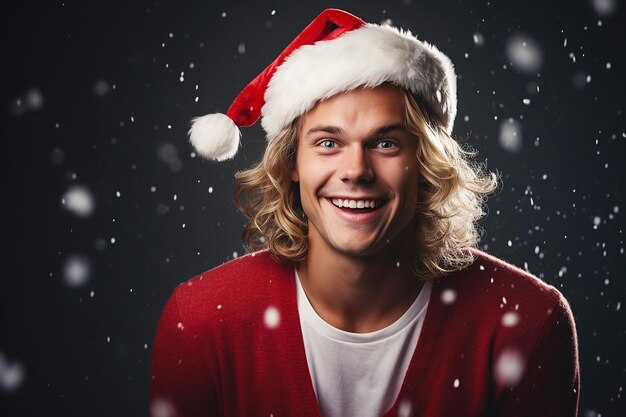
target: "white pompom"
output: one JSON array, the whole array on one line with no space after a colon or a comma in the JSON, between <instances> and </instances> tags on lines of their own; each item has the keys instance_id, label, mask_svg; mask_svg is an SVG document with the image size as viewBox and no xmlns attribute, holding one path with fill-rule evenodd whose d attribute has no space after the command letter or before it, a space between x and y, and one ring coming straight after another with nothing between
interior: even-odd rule
<instances>
[{"instance_id":1,"label":"white pompom","mask_svg":"<svg viewBox=\"0 0 626 417\"><path fill-rule=\"evenodd\" d=\"M233 158L237 152L240 144L240 138L241 134L238 128L232 120L224 114L218 113L198 117L193 119L191 128L189 131L190 141L198 153L203 157L214 160L221 161Z\"/></svg>"}]
</instances>

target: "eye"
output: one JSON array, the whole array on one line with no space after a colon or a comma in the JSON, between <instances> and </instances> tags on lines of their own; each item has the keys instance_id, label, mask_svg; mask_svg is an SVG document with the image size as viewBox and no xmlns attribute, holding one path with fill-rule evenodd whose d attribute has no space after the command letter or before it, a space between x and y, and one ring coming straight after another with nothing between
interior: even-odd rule
<instances>
[{"instance_id":1,"label":"eye","mask_svg":"<svg viewBox=\"0 0 626 417\"><path fill-rule=\"evenodd\" d=\"M319 146L326 149L333 149L337 147L337 143L335 141L328 139L326 139L319 142Z\"/></svg>"},{"instance_id":2,"label":"eye","mask_svg":"<svg viewBox=\"0 0 626 417\"><path fill-rule=\"evenodd\" d=\"M391 149L397 146L393 141L389 140L382 140L376 143L376 147L382 149Z\"/></svg>"}]
</instances>

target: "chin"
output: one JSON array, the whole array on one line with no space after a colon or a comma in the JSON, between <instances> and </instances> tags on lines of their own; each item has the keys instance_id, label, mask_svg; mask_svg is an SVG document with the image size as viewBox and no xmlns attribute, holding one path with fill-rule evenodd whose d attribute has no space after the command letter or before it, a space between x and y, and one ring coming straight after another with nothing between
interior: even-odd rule
<instances>
[{"instance_id":1,"label":"chin","mask_svg":"<svg viewBox=\"0 0 626 417\"><path fill-rule=\"evenodd\" d=\"M344 255L354 257L368 257L384 251L384 247L379 244L375 244L374 242L366 243L356 244L354 240L343 242L331 243L331 247L336 251Z\"/></svg>"}]
</instances>

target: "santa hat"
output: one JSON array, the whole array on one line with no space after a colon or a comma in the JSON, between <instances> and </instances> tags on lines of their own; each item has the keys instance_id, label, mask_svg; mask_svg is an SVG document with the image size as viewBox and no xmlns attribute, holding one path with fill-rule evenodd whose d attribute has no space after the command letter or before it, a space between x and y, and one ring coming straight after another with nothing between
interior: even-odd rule
<instances>
[{"instance_id":1,"label":"santa hat","mask_svg":"<svg viewBox=\"0 0 626 417\"><path fill-rule=\"evenodd\" d=\"M422 105L428 119L451 133L456 112L456 77L450 59L432 45L417 39L409 32L386 25L370 24L342 10L327 9L312 21L269 66L239 93L225 115L218 113L195 118L189 132L190 140L198 153L207 158L221 161L232 158L236 154L240 144L239 126L250 126L260 118L269 143L298 117L309 110L320 100L361 87L375 87L387 81L412 93Z\"/></svg>"}]
</instances>

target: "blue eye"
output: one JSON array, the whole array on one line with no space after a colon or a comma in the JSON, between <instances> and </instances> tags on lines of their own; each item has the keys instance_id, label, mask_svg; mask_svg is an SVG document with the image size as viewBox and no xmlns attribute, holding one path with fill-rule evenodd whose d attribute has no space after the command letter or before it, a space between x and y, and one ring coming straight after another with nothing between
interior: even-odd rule
<instances>
[{"instance_id":1,"label":"blue eye","mask_svg":"<svg viewBox=\"0 0 626 417\"><path fill-rule=\"evenodd\" d=\"M384 149L390 149L396 146L395 143L389 140L382 140L377 143L377 147Z\"/></svg>"},{"instance_id":2,"label":"blue eye","mask_svg":"<svg viewBox=\"0 0 626 417\"><path fill-rule=\"evenodd\" d=\"M337 145L333 140L327 139L320 142L320 146L327 149L332 149L338 146Z\"/></svg>"}]
</instances>

